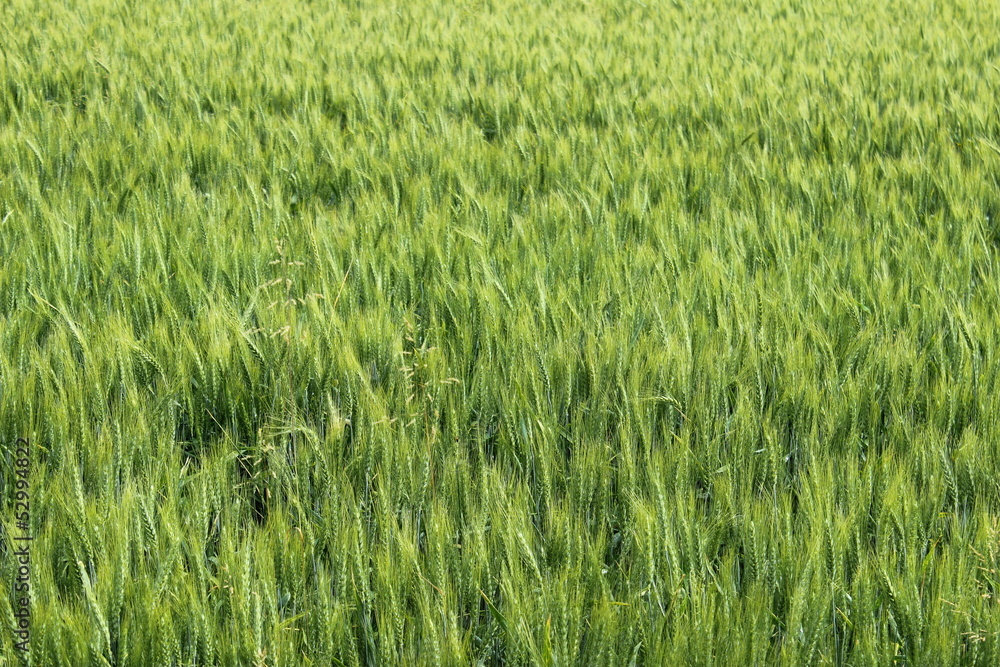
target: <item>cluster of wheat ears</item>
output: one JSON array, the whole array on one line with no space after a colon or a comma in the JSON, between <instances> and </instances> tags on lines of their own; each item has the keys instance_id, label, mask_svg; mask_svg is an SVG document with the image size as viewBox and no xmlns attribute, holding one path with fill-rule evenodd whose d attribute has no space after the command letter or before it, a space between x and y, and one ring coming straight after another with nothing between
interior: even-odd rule
<instances>
[{"instance_id":1,"label":"cluster of wheat ears","mask_svg":"<svg viewBox=\"0 0 1000 667\"><path fill-rule=\"evenodd\" d=\"M1000 182L1000 5L963 0L844 3L827 0L612 1L546 0L236 2L232 0L5 0L0 7L0 526L13 531L14 440L32 441L32 664L49 666L124 665L1000 665ZM0 664L17 664L11 583L17 566L6 540L0 550Z\"/></svg>"}]
</instances>

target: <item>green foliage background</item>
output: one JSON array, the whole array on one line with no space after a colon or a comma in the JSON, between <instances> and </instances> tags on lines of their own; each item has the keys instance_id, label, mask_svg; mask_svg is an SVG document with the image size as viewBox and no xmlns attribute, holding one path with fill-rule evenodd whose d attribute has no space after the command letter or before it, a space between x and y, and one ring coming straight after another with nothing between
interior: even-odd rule
<instances>
[{"instance_id":1,"label":"green foliage background","mask_svg":"<svg viewBox=\"0 0 1000 667\"><path fill-rule=\"evenodd\" d=\"M844 3L831 0L382 2L6 0L0 17L0 441L33 438L33 663L38 665L745 664L1000 664L999 250L1000 246L1000 8L967 0ZM0 661L14 664L12 594L0 596ZM13 529L13 452L4 449L0 522ZM0 574L9 583L16 567L6 551Z\"/></svg>"}]
</instances>

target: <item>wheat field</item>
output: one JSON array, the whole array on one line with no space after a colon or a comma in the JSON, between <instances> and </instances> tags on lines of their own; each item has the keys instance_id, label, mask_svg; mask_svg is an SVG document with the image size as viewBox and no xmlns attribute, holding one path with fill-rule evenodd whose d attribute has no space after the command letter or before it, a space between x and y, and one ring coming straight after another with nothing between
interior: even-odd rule
<instances>
[{"instance_id":1,"label":"wheat field","mask_svg":"<svg viewBox=\"0 0 1000 667\"><path fill-rule=\"evenodd\" d=\"M1000 6L966 0L844 3L827 0L465 1L5 0L0 12L0 520L6 540L0 550L0 664L87 665L1000 665L1000 58ZM31 652L16 647L15 499L18 437L30 441Z\"/></svg>"}]
</instances>

